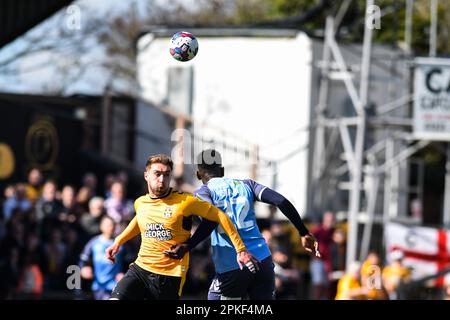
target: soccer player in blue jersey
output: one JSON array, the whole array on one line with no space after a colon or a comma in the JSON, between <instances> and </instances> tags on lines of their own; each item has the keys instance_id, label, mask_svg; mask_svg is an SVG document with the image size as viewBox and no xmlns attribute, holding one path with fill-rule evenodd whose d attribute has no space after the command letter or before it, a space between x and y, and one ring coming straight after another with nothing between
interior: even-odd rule
<instances>
[{"instance_id":1,"label":"soccer player in blue jersey","mask_svg":"<svg viewBox=\"0 0 450 320\"><path fill-rule=\"evenodd\" d=\"M116 255L116 263L114 264L105 257L105 250L114 243L114 238L115 222L110 216L104 216L100 223L101 234L94 237L86 244L80 256L79 265L81 269L81 276L86 279L92 280L92 291L96 300L105 300L109 299L113 288L123 275L124 268L123 257L123 251L122 247Z\"/></svg>"},{"instance_id":2,"label":"soccer player in blue jersey","mask_svg":"<svg viewBox=\"0 0 450 320\"><path fill-rule=\"evenodd\" d=\"M295 225L301 236L301 242L306 251L320 257L317 241L303 223L301 218L293 205L282 195L250 179L242 180L225 178L220 154L214 150L205 150L199 155L197 176L204 184L194 193L200 198L214 205L228 214L235 225L249 252L261 262L255 266L249 264L246 269L236 263L236 253L230 240L216 223L203 219L197 230L187 242L173 246L166 254L174 258L180 258L211 234L212 257L216 270L216 274L209 289L208 300L244 299L248 298L252 300L267 300L274 299L275 283L274 266L269 248L259 230L256 221L254 202L259 201L277 206L286 217Z\"/></svg>"}]
</instances>

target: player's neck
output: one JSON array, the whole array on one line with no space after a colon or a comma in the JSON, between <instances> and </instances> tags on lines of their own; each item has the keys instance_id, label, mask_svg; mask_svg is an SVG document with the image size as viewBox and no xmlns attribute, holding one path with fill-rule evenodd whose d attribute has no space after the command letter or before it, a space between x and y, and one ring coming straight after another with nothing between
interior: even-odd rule
<instances>
[{"instance_id":1,"label":"player's neck","mask_svg":"<svg viewBox=\"0 0 450 320\"><path fill-rule=\"evenodd\" d=\"M213 179L214 178L221 178L221 176L217 175L204 175L202 178L202 180L203 184L207 184L209 180Z\"/></svg>"},{"instance_id":2,"label":"player's neck","mask_svg":"<svg viewBox=\"0 0 450 320\"><path fill-rule=\"evenodd\" d=\"M154 194L150 189L148 191L149 197L153 199L158 199L166 197L170 192L171 192L172 188L168 188L167 191L162 194L158 195Z\"/></svg>"}]
</instances>

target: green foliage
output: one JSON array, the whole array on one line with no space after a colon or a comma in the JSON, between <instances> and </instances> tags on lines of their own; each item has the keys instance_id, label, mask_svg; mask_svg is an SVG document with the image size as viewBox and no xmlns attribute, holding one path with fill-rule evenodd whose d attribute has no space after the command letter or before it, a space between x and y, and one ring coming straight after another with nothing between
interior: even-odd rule
<instances>
[{"instance_id":1,"label":"green foliage","mask_svg":"<svg viewBox=\"0 0 450 320\"><path fill-rule=\"evenodd\" d=\"M312 1L308 0L228 0L228 10L208 10L202 15L200 10L196 18L197 22L202 20L213 27L215 22L220 21L225 24L238 25L246 25L301 16L319 4L321 0ZM381 29L374 31L374 40L380 44L391 45L395 47L405 47L405 30L406 0L375 0L374 3L381 8ZM429 46L430 20L430 0L414 0L412 39L411 45L414 54L419 55L428 54ZM364 29L366 0L353 0L341 24L341 36L350 41L362 42ZM450 49L450 1L440 0L438 10L438 54L447 54ZM309 31L323 30L325 26L325 18L327 13L335 14L343 1L330 1L331 5L329 9L313 17L305 23L296 27ZM224 0L202 0L203 5L209 2L224 2Z\"/></svg>"}]
</instances>

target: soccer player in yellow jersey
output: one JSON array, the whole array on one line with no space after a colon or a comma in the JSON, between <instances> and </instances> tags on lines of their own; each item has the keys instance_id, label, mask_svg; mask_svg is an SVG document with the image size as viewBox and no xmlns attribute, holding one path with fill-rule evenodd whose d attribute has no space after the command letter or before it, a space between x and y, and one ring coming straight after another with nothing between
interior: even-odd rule
<instances>
[{"instance_id":1,"label":"soccer player in yellow jersey","mask_svg":"<svg viewBox=\"0 0 450 320\"><path fill-rule=\"evenodd\" d=\"M338 282L337 291L335 298L335 300L366 300L368 296L368 289L360 284L360 270L361 266L358 262L354 262L349 266L349 270L342 276Z\"/></svg>"},{"instance_id":2,"label":"soccer player in yellow jersey","mask_svg":"<svg viewBox=\"0 0 450 320\"><path fill-rule=\"evenodd\" d=\"M171 189L169 185L172 175L173 163L169 156L163 155L155 155L148 158L144 175L148 188L148 194L140 197L134 203L136 215L124 231L114 240L114 244L107 248L106 253L107 258L114 262L114 256L125 242L140 234L141 238L141 244L137 259L130 267L125 275L112 291L111 299L178 299L181 294L189 263L189 255L185 255L182 259L173 259L163 253L177 243L182 243L189 239L192 220L192 215L197 215L220 224L230 238L237 252L237 261L241 267L246 266L252 270L258 270L257 261L247 250L233 224L227 215L212 205L188 194Z\"/></svg>"},{"instance_id":3,"label":"soccer player in yellow jersey","mask_svg":"<svg viewBox=\"0 0 450 320\"><path fill-rule=\"evenodd\" d=\"M411 270L403 265L404 252L396 250L389 254L390 262L388 265L383 268L382 274L382 278L383 284L391 300L402 299L401 294L399 297L399 289L401 285L411 281Z\"/></svg>"}]
</instances>

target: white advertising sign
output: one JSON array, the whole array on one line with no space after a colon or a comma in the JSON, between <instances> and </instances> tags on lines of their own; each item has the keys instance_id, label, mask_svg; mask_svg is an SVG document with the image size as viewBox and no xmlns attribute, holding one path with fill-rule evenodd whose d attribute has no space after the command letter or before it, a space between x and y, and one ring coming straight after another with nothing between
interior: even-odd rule
<instances>
[{"instance_id":1,"label":"white advertising sign","mask_svg":"<svg viewBox=\"0 0 450 320\"><path fill-rule=\"evenodd\" d=\"M414 135L417 139L436 140L445 140L450 141L450 59L422 58L418 58L416 61L414 87Z\"/></svg>"}]
</instances>

